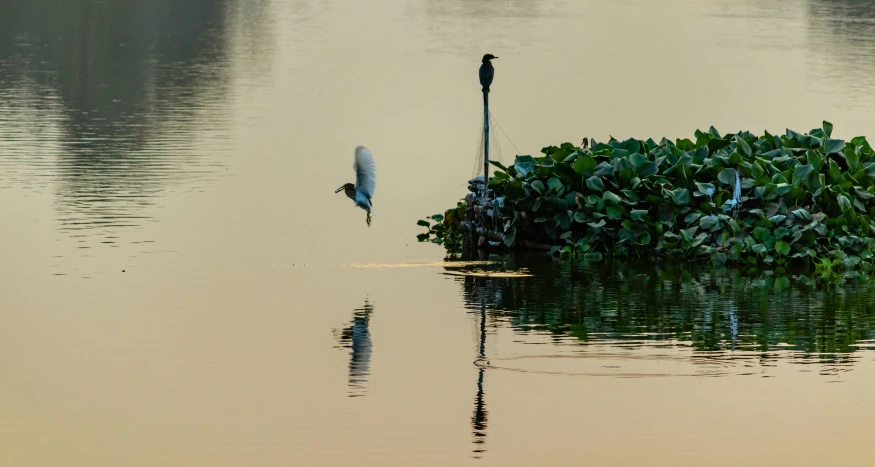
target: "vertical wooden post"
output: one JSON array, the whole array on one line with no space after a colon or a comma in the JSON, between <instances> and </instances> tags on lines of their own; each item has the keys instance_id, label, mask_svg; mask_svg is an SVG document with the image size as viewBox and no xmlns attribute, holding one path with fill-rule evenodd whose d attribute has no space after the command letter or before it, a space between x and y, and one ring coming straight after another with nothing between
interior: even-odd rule
<instances>
[{"instance_id":1,"label":"vertical wooden post","mask_svg":"<svg viewBox=\"0 0 875 467\"><path fill-rule=\"evenodd\" d=\"M484 181L484 199L488 199L488 183L489 161L489 123L488 100L488 91L484 91L483 95L484 97Z\"/></svg>"}]
</instances>

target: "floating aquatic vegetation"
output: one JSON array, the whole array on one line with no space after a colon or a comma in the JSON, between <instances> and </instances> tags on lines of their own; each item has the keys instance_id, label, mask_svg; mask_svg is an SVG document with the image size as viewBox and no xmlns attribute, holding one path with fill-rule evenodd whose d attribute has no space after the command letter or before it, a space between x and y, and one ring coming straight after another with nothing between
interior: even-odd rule
<instances>
[{"instance_id":1,"label":"floating aquatic vegetation","mask_svg":"<svg viewBox=\"0 0 875 467\"><path fill-rule=\"evenodd\" d=\"M448 209L443 215L437 214L430 217L429 220L418 220L417 225L428 227L429 231L425 233L417 235L418 241L423 242L428 241L445 247L449 254L461 253L463 245L463 239L461 225L465 219L466 213L466 203L460 201L455 208Z\"/></svg>"},{"instance_id":2,"label":"floating aquatic vegetation","mask_svg":"<svg viewBox=\"0 0 875 467\"><path fill-rule=\"evenodd\" d=\"M831 138L833 125L824 121L822 127L803 134L789 130L783 135L741 133L721 135L713 126L706 132L696 130L694 139L609 141L582 148L569 143L543 148L540 158L520 154L509 168L490 160L497 169L489 181L490 199L485 203L473 193L451 210L418 223L431 229L418 240L435 242L454 252L463 246L465 235L481 237L473 246L508 250L545 244L553 255L599 262L609 257L635 259L709 261L715 264L741 264L782 270L792 264L806 265L829 277L843 270L872 271L875 248L875 152L863 136L848 141ZM471 211L488 212L488 226Z\"/></svg>"}]
</instances>

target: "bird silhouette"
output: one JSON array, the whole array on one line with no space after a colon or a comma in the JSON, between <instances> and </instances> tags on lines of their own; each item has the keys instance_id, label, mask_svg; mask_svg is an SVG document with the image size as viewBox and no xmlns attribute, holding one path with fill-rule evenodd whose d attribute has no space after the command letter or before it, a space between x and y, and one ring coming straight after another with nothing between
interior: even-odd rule
<instances>
[{"instance_id":1,"label":"bird silhouette","mask_svg":"<svg viewBox=\"0 0 875 467\"><path fill-rule=\"evenodd\" d=\"M371 222L371 211L373 204L372 199L375 189L375 174L376 170L373 156L369 150L363 146L357 146L355 149L355 162L353 167L356 173L356 184L348 183L343 185L334 192L338 193L343 190L347 196L354 201L357 206L367 211L366 223L370 228Z\"/></svg>"},{"instance_id":2,"label":"bird silhouette","mask_svg":"<svg viewBox=\"0 0 875 467\"><path fill-rule=\"evenodd\" d=\"M482 64L479 70L479 77L482 88L484 94L489 92L489 89L494 77L494 68L490 61L499 58L490 54L485 54L482 59Z\"/></svg>"}]
</instances>

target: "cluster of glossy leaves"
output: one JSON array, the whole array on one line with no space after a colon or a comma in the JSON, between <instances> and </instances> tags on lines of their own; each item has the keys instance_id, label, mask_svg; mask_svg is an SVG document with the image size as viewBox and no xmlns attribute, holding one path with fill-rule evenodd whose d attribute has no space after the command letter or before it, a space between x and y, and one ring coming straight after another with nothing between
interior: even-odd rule
<instances>
[{"instance_id":1,"label":"cluster of glossy leaves","mask_svg":"<svg viewBox=\"0 0 875 467\"><path fill-rule=\"evenodd\" d=\"M429 242L444 246L449 253L453 254L462 252L463 242L463 235L461 229L461 222L464 221L466 213L466 204L463 202L459 202L456 207L448 210L442 215L438 214L431 216L427 219L417 221L417 225L429 228L428 232L417 235L418 242Z\"/></svg>"},{"instance_id":2,"label":"cluster of glossy leaves","mask_svg":"<svg viewBox=\"0 0 875 467\"><path fill-rule=\"evenodd\" d=\"M714 128L695 132L695 140L611 140L584 149L568 143L542 148L542 157L518 156L509 168L490 160L498 168L489 184L500 203L505 230L514 229L515 237L553 245L553 254L598 261L607 256L699 260L783 269L793 263L805 264L831 274L838 269L872 270L875 247L875 154L864 136L847 141L832 138L832 125L824 121L822 127L803 134L789 130L783 135L740 133L722 135Z\"/></svg>"}]
</instances>

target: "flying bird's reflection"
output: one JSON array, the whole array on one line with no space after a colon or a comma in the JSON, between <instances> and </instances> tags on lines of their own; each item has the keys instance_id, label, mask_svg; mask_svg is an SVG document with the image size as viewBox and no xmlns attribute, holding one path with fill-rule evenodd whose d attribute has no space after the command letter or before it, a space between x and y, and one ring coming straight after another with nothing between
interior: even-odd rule
<instances>
[{"instance_id":1,"label":"flying bird's reflection","mask_svg":"<svg viewBox=\"0 0 875 467\"><path fill-rule=\"evenodd\" d=\"M372 342L369 327L369 321L374 309L366 298L364 307L354 310L353 317L349 325L339 330L334 331L341 347L351 349L350 355L348 383L350 392L349 397L363 396L366 388L367 378L370 373L369 369L372 350Z\"/></svg>"}]
</instances>

